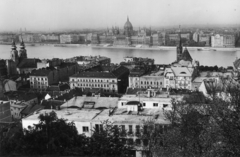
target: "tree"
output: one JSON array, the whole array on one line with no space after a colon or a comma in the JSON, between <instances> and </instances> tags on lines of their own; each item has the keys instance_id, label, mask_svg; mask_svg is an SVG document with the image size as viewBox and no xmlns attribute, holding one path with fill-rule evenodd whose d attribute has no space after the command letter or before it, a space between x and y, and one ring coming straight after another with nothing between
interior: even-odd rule
<instances>
[{"instance_id":1,"label":"tree","mask_svg":"<svg viewBox=\"0 0 240 157\"><path fill-rule=\"evenodd\" d=\"M78 135L78 133L74 123L72 122L68 122L64 119L58 119L55 112L51 112L51 113L43 115L42 114L39 116L40 122L33 127L29 126L28 130L20 130L15 133L12 137L6 139L3 143L5 146L3 148L6 154L13 153L11 154L26 155L80 155L85 153L84 150L87 150L88 144L88 139L83 135Z\"/></svg>"},{"instance_id":2,"label":"tree","mask_svg":"<svg viewBox=\"0 0 240 157\"><path fill-rule=\"evenodd\" d=\"M163 126L157 123L155 118L154 117L149 117L148 119L143 121L142 127L140 131L141 131L141 133L139 137L140 139L143 143L142 147L143 151L147 157L158 156L166 156L166 152L163 151L164 141L163 135L167 126L168 125Z\"/></svg>"},{"instance_id":3,"label":"tree","mask_svg":"<svg viewBox=\"0 0 240 157\"><path fill-rule=\"evenodd\" d=\"M94 128L93 133L90 144L91 146L91 155L102 156L116 156L114 157L120 156L124 156L128 154L129 147L127 146L121 138L120 132L122 131L118 126L114 126L111 121L105 120L107 121L103 121L99 128Z\"/></svg>"}]
</instances>

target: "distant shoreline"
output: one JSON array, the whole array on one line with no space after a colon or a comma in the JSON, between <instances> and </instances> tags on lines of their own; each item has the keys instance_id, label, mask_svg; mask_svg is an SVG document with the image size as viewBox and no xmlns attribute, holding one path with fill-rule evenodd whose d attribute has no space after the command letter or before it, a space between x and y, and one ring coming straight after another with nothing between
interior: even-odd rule
<instances>
[{"instance_id":1,"label":"distant shoreline","mask_svg":"<svg viewBox=\"0 0 240 157\"><path fill-rule=\"evenodd\" d=\"M163 50L175 50L176 48L176 46L159 46L155 47L157 46L151 47L132 47L116 46L106 46L108 47L93 45L90 47L94 48L105 49L128 49L145 50L156 50L154 51ZM186 47L190 50L196 50L201 49L198 51L212 51L210 52L219 51L240 51L240 47L227 48L215 47Z\"/></svg>"},{"instance_id":2,"label":"distant shoreline","mask_svg":"<svg viewBox=\"0 0 240 157\"><path fill-rule=\"evenodd\" d=\"M156 51L161 50L172 50L176 49L176 46L161 46L143 47L119 46L109 46L99 45L95 45L87 44L89 45L83 44L68 44L50 43L25 43L26 46L43 46L47 45L57 47L90 47L96 49L127 49L144 50L152 50ZM204 47L186 47L190 50L208 51L214 52L215 51L240 51L240 47ZM0 45L10 45L13 43L9 42L0 42Z\"/></svg>"}]
</instances>

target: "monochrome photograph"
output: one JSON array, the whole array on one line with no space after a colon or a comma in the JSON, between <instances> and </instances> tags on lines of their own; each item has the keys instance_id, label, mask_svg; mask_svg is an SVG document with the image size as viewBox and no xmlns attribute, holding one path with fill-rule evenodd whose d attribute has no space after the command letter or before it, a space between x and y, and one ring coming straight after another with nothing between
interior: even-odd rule
<instances>
[{"instance_id":1,"label":"monochrome photograph","mask_svg":"<svg viewBox=\"0 0 240 157\"><path fill-rule=\"evenodd\" d=\"M240 157L240 0L234 0L61 0L0 0L0 156L37 156L120 157Z\"/></svg>"}]
</instances>

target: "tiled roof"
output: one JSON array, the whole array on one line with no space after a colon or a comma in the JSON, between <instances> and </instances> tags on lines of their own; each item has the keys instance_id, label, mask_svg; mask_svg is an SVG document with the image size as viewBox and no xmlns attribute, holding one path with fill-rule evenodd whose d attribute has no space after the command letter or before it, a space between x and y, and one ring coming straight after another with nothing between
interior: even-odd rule
<instances>
[{"instance_id":1,"label":"tiled roof","mask_svg":"<svg viewBox=\"0 0 240 157\"><path fill-rule=\"evenodd\" d=\"M181 60L187 61L191 61L191 63L193 59L192 58L190 54L189 53L188 49L186 48L185 48L183 53L181 57Z\"/></svg>"},{"instance_id":2,"label":"tiled roof","mask_svg":"<svg viewBox=\"0 0 240 157\"><path fill-rule=\"evenodd\" d=\"M68 84L60 84L58 85L50 85L47 89L47 91L64 91L71 88L70 87Z\"/></svg>"},{"instance_id":3,"label":"tiled roof","mask_svg":"<svg viewBox=\"0 0 240 157\"><path fill-rule=\"evenodd\" d=\"M21 60L21 62L16 66L19 68L37 68L37 62L41 62L40 61L39 59L30 59L29 58Z\"/></svg>"},{"instance_id":4,"label":"tiled roof","mask_svg":"<svg viewBox=\"0 0 240 157\"><path fill-rule=\"evenodd\" d=\"M31 74L29 75L32 76L48 76L49 74L52 70L44 69L39 69L37 70L33 70Z\"/></svg>"},{"instance_id":5,"label":"tiled roof","mask_svg":"<svg viewBox=\"0 0 240 157\"><path fill-rule=\"evenodd\" d=\"M128 70L128 69L122 66L119 67L111 72L83 72L76 74L70 77L83 77L86 78L84 77L88 78L86 77L95 78L117 78L123 74L129 71Z\"/></svg>"},{"instance_id":6,"label":"tiled roof","mask_svg":"<svg viewBox=\"0 0 240 157\"><path fill-rule=\"evenodd\" d=\"M84 104L86 104L86 102L90 102L94 103L94 108L112 108L117 107L118 103L118 99L120 98L114 97L75 97L73 98L67 102L62 105L61 108L69 107L72 106L76 106L80 108L84 107Z\"/></svg>"},{"instance_id":7,"label":"tiled roof","mask_svg":"<svg viewBox=\"0 0 240 157\"><path fill-rule=\"evenodd\" d=\"M25 107L21 112L21 114L28 115L36 111L45 108L43 106L39 105L32 105L34 106L29 105Z\"/></svg>"},{"instance_id":8,"label":"tiled roof","mask_svg":"<svg viewBox=\"0 0 240 157\"><path fill-rule=\"evenodd\" d=\"M43 100L41 103L41 104L44 108L45 109L57 109L57 106L62 106L60 105L64 104L64 101L54 100Z\"/></svg>"},{"instance_id":9,"label":"tiled roof","mask_svg":"<svg viewBox=\"0 0 240 157\"><path fill-rule=\"evenodd\" d=\"M27 101L31 100L35 98L37 98L36 94L32 93L20 92L8 92L10 93L6 93L6 95L9 99L21 101Z\"/></svg>"},{"instance_id":10,"label":"tiled roof","mask_svg":"<svg viewBox=\"0 0 240 157\"><path fill-rule=\"evenodd\" d=\"M130 88L128 87L126 91L126 94L129 95L134 95L138 93L140 91L145 91L148 89L138 88Z\"/></svg>"},{"instance_id":11,"label":"tiled roof","mask_svg":"<svg viewBox=\"0 0 240 157\"><path fill-rule=\"evenodd\" d=\"M183 76L183 77L188 76L188 77L192 76L193 71L192 68L182 67L173 67L171 68L173 72L175 75L176 76L180 77Z\"/></svg>"}]
</instances>

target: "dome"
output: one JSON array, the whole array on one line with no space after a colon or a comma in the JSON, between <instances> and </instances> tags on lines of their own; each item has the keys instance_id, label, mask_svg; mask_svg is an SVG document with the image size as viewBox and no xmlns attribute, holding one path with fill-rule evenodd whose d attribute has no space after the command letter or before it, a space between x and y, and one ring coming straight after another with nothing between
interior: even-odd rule
<instances>
[{"instance_id":1,"label":"dome","mask_svg":"<svg viewBox=\"0 0 240 157\"><path fill-rule=\"evenodd\" d=\"M129 18L127 18L127 21L124 26L124 29L128 29L132 30L133 28L132 24L131 23L129 20Z\"/></svg>"}]
</instances>

